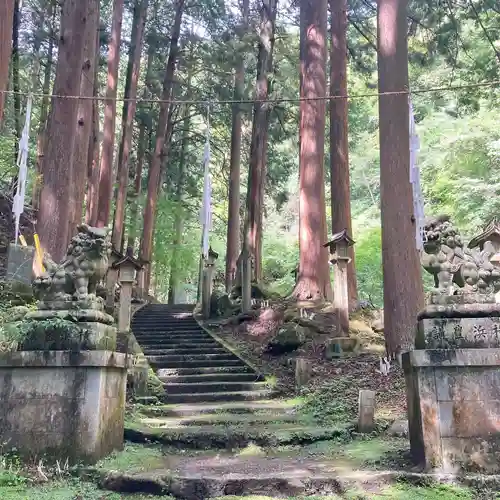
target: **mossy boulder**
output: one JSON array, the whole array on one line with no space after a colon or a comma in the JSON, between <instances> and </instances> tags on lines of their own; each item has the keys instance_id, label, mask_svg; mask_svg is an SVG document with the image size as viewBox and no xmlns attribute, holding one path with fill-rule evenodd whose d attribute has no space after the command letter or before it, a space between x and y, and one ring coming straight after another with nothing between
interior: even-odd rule
<instances>
[{"instance_id":1,"label":"mossy boulder","mask_svg":"<svg viewBox=\"0 0 500 500\"><path fill-rule=\"evenodd\" d=\"M306 339L306 330L301 326L293 322L287 323L280 327L276 335L269 342L266 349L271 355L280 355L295 351L296 350L303 345Z\"/></svg>"},{"instance_id":2,"label":"mossy boulder","mask_svg":"<svg viewBox=\"0 0 500 500\"><path fill-rule=\"evenodd\" d=\"M355 337L339 337L328 340L325 345L325 358L329 360L341 357L347 354L354 354L358 352L361 347L359 339Z\"/></svg>"}]
</instances>

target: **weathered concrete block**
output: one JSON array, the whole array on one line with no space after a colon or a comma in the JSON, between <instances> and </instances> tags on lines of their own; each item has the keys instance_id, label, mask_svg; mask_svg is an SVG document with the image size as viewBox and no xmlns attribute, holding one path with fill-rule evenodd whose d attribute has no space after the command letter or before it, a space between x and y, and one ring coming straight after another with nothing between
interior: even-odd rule
<instances>
[{"instance_id":1,"label":"weathered concrete block","mask_svg":"<svg viewBox=\"0 0 500 500\"><path fill-rule=\"evenodd\" d=\"M310 361L305 358L299 357L296 359L295 370L295 377L296 387L300 388L307 384L311 377L312 373L312 366Z\"/></svg>"},{"instance_id":2,"label":"weathered concrete block","mask_svg":"<svg viewBox=\"0 0 500 500\"><path fill-rule=\"evenodd\" d=\"M79 462L93 463L115 450L122 449L123 443L126 380L128 359L124 354L107 351L85 351L74 353L66 351L23 351L0 355L0 443L6 443L4 450L15 448L22 456L64 460L68 458L72 463Z\"/></svg>"},{"instance_id":3,"label":"weathered concrete block","mask_svg":"<svg viewBox=\"0 0 500 500\"><path fill-rule=\"evenodd\" d=\"M462 470L500 473L500 349L485 349L425 350L417 350L403 354L403 365L406 378L410 441L412 454L415 460L426 465L427 469L440 469L446 472L456 473Z\"/></svg>"}]
</instances>

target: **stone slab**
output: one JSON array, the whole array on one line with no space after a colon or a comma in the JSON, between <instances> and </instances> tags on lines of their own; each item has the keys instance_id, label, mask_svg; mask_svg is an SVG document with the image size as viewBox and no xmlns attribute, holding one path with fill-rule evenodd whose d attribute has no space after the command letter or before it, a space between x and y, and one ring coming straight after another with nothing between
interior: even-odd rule
<instances>
[{"instance_id":1,"label":"stone slab","mask_svg":"<svg viewBox=\"0 0 500 500\"><path fill-rule=\"evenodd\" d=\"M500 317L471 318L465 317L463 318L427 318L419 320L416 344L416 349L452 349L500 347Z\"/></svg>"},{"instance_id":2,"label":"stone slab","mask_svg":"<svg viewBox=\"0 0 500 500\"><path fill-rule=\"evenodd\" d=\"M16 281L31 285L33 278L33 267L34 247L24 247L11 243L9 246L6 279L8 281Z\"/></svg>"},{"instance_id":3,"label":"stone slab","mask_svg":"<svg viewBox=\"0 0 500 500\"><path fill-rule=\"evenodd\" d=\"M470 401L500 400L500 370L485 369L480 367L475 369L459 368L443 368L439 370L439 376L436 376L436 393L437 401L443 402L452 401L459 401L463 403Z\"/></svg>"},{"instance_id":4,"label":"stone slab","mask_svg":"<svg viewBox=\"0 0 500 500\"><path fill-rule=\"evenodd\" d=\"M402 357L403 368L410 370L417 367L436 367L467 366L483 367L498 366L500 370L500 348L492 348L490 349L446 349L442 350L438 349L432 350L416 350L404 353Z\"/></svg>"},{"instance_id":5,"label":"stone slab","mask_svg":"<svg viewBox=\"0 0 500 500\"><path fill-rule=\"evenodd\" d=\"M72 321L82 321L101 323L112 325L114 322L113 316L95 309L81 309L55 310L45 309L31 312L25 317L28 319L40 320L57 318Z\"/></svg>"},{"instance_id":6,"label":"stone slab","mask_svg":"<svg viewBox=\"0 0 500 500\"><path fill-rule=\"evenodd\" d=\"M126 376L128 360L124 354L102 351L76 353L51 351L45 352L16 352L0 356L0 442L5 444L2 450L7 451L15 448L17 453L27 458L43 459L47 461L63 461L67 459L72 463L80 462L93 463L115 450L123 447Z\"/></svg>"},{"instance_id":7,"label":"stone slab","mask_svg":"<svg viewBox=\"0 0 500 500\"><path fill-rule=\"evenodd\" d=\"M93 351L115 351L117 344L117 331L115 327L110 325L94 322L80 322L75 324L75 331L69 331L55 328L35 330L22 341L22 350L26 351L37 350L49 350L60 351L69 350L78 351L82 350Z\"/></svg>"}]
</instances>

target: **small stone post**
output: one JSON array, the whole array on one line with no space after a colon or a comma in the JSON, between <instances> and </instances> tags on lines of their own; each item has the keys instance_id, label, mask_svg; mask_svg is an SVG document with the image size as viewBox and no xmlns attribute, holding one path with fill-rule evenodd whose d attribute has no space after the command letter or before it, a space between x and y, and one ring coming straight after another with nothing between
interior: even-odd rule
<instances>
[{"instance_id":1,"label":"small stone post","mask_svg":"<svg viewBox=\"0 0 500 500\"><path fill-rule=\"evenodd\" d=\"M375 398L376 392L369 390L360 390L359 397L358 432L363 433L369 433L373 431L375 426L374 413L375 415Z\"/></svg>"},{"instance_id":2,"label":"small stone post","mask_svg":"<svg viewBox=\"0 0 500 500\"><path fill-rule=\"evenodd\" d=\"M344 334L348 333L349 327L349 303L348 286L347 265L350 260L348 253L348 248L354 244L354 240L349 235L346 229L332 236L332 239L323 246L329 247L331 259L330 261L334 266L334 305L341 329Z\"/></svg>"},{"instance_id":3,"label":"small stone post","mask_svg":"<svg viewBox=\"0 0 500 500\"><path fill-rule=\"evenodd\" d=\"M299 357L296 358L295 373L295 377L296 387L299 388L303 387L310 380L312 367L310 362L306 358Z\"/></svg>"},{"instance_id":4,"label":"small stone post","mask_svg":"<svg viewBox=\"0 0 500 500\"><path fill-rule=\"evenodd\" d=\"M241 269L242 275L241 283L242 303L242 312L247 313L252 310L251 297L251 288L252 272L251 257L245 245L242 252L242 265Z\"/></svg>"},{"instance_id":5,"label":"small stone post","mask_svg":"<svg viewBox=\"0 0 500 500\"><path fill-rule=\"evenodd\" d=\"M210 312L211 299L213 284L213 272L215 267L215 263L219 255L211 249L213 248L209 247L208 255L204 262L204 267L202 275L202 313L204 319L209 319L211 310Z\"/></svg>"}]
</instances>

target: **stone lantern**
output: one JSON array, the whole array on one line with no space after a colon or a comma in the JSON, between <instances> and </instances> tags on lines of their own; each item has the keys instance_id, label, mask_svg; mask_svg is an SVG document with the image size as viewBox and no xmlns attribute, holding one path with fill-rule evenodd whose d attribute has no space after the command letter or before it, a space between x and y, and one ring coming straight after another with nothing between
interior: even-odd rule
<instances>
[{"instance_id":1,"label":"stone lantern","mask_svg":"<svg viewBox=\"0 0 500 500\"><path fill-rule=\"evenodd\" d=\"M219 255L210 247L207 256L204 261L204 266L202 280L202 311L204 319L208 319L210 316L210 301L212 293L213 272L215 268L215 264L217 260Z\"/></svg>"},{"instance_id":2,"label":"stone lantern","mask_svg":"<svg viewBox=\"0 0 500 500\"><path fill-rule=\"evenodd\" d=\"M329 248L330 257L330 261L334 267L334 306L339 319L340 326L343 332L347 333L349 326L349 305L348 286L347 265L350 261L349 252L349 247L353 246L355 242L345 229L333 235L330 241L322 246Z\"/></svg>"},{"instance_id":3,"label":"stone lantern","mask_svg":"<svg viewBox=\"0 0 500 500\"><path fill-rule=\"evenodd\" d=\"M125 332L129 330L130 326L132 288L135 281L137 272L142 269L142 266L138 260L133 257L133 249L128 247L124 256L119 259L116 259L111 266L112 269L117 272L118 279L121 286L118 320L118 332Z\"/></svg>"}]
</instances>

